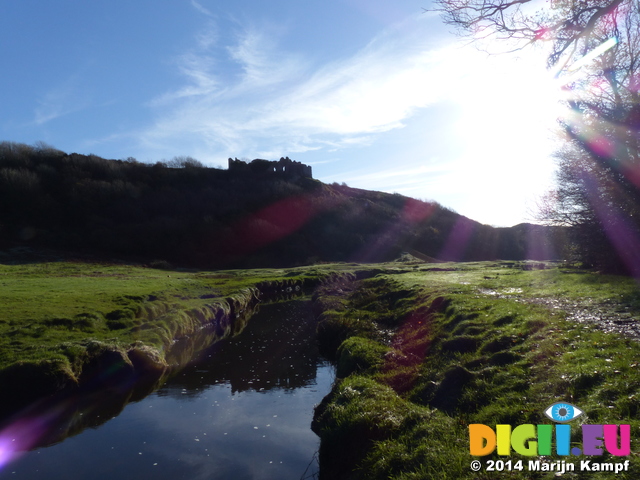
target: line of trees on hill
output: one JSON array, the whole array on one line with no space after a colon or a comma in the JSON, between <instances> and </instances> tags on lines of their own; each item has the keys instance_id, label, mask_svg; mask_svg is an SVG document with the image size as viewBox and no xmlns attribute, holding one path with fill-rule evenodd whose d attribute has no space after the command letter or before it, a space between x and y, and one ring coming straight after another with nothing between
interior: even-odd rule
<instances>
[{"instance_id":1,"label":"line of trees on hill","mask_svg":"<svg viewBox=\"0 0 640 480\"><path fill-rule=\"evenodd\" d=\"M28 244L150 261L159 259L176 264L210 268L229 267L290 266L322 261L383 261L395 259L406 249L444 260L525 259L545 259L559 256L562 245L562 230L523 225L509 229L498 229L479 224L433 202L423 202L399 195L355 189L344 185L327 185L307 177L291 181L278 176L236 172L208 167L189 157L177 157L170 161L147 164L132 159L108 160L94 155L68 154L42 143L33 146L3 141L0 147L0 242L6 246Z\"/></svg>"}]
</instances>

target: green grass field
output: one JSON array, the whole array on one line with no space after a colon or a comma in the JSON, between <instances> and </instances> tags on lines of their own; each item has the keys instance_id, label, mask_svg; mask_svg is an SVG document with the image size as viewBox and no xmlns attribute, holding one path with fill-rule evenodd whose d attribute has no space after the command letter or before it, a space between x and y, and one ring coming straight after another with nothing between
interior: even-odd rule
<instances>
[{"instance_id":1,"label":"green grass field","mask_svg":"<svg viewBox=\"0 0 640 480\"><path fill-rule=\"evenodd\" d=\"M467 426L472 423L520 425L550 423L542 411L559 400L570 402L586 412L574 424L572 443L580 445L578 424L631 424L631 470L619 474L567 472L565 478L638 478L640 471L638 432L640 428L640 346L632 328L640 318L640 289L632 278L602 275L557 264L498 262L428 264L416 262L398 262L374 265L334 264L300 268L215 271L176 271L112 264L70 262L49 262L0 265L0 374L19 363L77 372L91 347L99 344L127 350L133 345L149 347L162 354L183 323L199 309L225 300L261 282L289 279L325 279L313 297L320 316L319 339L326 353L335 360L339 379L332 392L317 409L313 427L321 438L321 473L324 478L347 478L388 479L501 478L505 474L471 471ZM555 472L511 472L512 478L555 478ZM596 461L617 461L606 453ZM600 319L608 325L604 330L596 327ZM585 457L562 458L574 462ZM501 458L494 455L482 460Z\"/></svg>"},{"instance_id":2,"label":"green grass field","mask_svg":"<svg viewBox=\"0 0 640 480\"><path fill-rule=\"evenodd\" d=\"M0 264L0 372L15 364L29 363L63 370L72 376L77 376L82 365L87 359L83 357L89 343L127 350L133 345L142 345L154 349L162 358L166 349L183 330L183 324L193 320L204 307L220 305L228 309L228 299L240 295L248 288L266 282L291 281L314 281L333 272L353 271L357 266L340 264L306 268L212 271L163 270L130 265L60 261L38 263Z\"/></svg>"}]
</instances>

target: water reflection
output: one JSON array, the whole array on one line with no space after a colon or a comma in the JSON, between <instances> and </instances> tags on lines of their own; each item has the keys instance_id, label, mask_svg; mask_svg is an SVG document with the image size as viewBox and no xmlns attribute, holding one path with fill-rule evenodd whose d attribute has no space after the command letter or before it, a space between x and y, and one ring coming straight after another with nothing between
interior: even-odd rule
<instances>
[{"instance_id":1,"label":"water reflection","mask_svg":"<svg viewBox=\"0 0 640 480\"><path fill-rule=\"evenodd\" d=\"M317 448L318 438L309 430L314 407L329 390L333 377L332 368L319 357L314 340L315 322L304 301L263 306L239 337L216 344L203 352L198 362L187 366L158 390L141 401L128 405L117 417L95 429L91 429L51 447L36 449L0 471L0 479L137 478L277 479L300 478Z\"/></svg>"},{"instance_id":2,"label":"water reflection","mask_svg":"<svg viewBox=\"0 0 640 480\"><path fill-rule=\"evenodd\" d=\"M216 343L201 353L195 365L185 368L160 391L159 395L190 395L197 394L205 384L229 383L233 392L240 392L248 390L263 391L275 388L294 389L305 386L314 381L319 355L315 342L309 342L315 335L316 323L313 319L308 302L298 301L291 301L286 303L274 304L262 306L260 312L255 315L242 335L233 341Z\"/></svg>"}]
</instances>

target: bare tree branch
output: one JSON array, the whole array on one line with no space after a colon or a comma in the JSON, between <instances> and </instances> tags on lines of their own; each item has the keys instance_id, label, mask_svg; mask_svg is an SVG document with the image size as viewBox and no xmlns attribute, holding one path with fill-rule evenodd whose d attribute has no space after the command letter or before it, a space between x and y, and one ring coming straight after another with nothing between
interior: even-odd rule
<instances>
[{"instance_id":1,"label":"bare tree branch","mask_svg":"<svg viewBox=\"0 0 640 480\"><path fill-rule=\"evenodd\" d=\"M589 40L592 34L605 17L612 14L620 7L637 0L557 0L540 11L528 13L532 0L436 0L434 11L440 12L445 23L455 27L461 35L494 35L499 39L521 40L526 44L538 42L551 42L553 46L549 59L549 66L557 65L563 55L571 50L580 51L580 46Z\"/></svg>"}]
</instances>

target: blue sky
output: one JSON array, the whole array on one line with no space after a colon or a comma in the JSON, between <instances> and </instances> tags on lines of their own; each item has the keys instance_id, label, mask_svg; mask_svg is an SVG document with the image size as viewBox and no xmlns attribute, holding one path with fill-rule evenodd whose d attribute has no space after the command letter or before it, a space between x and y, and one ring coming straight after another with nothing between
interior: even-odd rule
<instances>
[{"instance_id":1,"label":"blue sky","mask_svg":"<svg viewBox=\"0 0 640 480\"><path fill-rule=\"evenodd\" d=\"M23 0L0 4L0 61L4 67L0 80L0 139L28 143L44 141L66 152L90 153L117 159L132 156L145 163L187 154L211 166L226 166L227 157L276 159L285 156L313 165L314 177L326 182L344 182L354 187L400 193L417 198L436 201L482 223L505 227L528 220L536 198L549 188L553 179L553 133L559 89L545 70L541 52L489 56L451 34L436 14L424 12L431 0L347 0L319 1L111 0Z\"/></svg>"}]
</instances>

